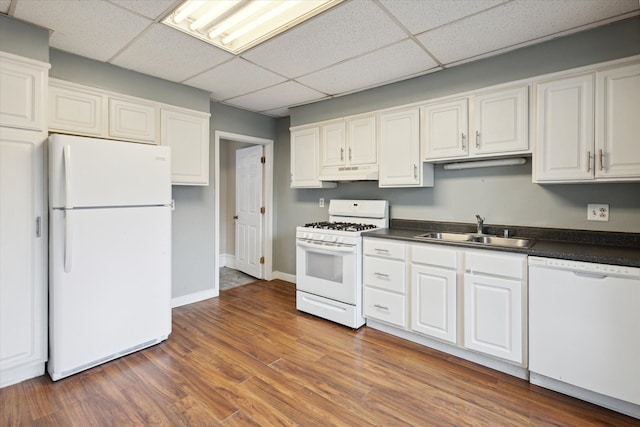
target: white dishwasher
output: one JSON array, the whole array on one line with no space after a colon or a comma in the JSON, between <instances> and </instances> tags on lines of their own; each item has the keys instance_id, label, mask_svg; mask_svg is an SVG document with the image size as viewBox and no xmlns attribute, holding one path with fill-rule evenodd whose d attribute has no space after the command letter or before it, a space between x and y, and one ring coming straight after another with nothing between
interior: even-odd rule
<instances>
[{"instance_id":1,"label":"white dishwasher","mask_svg":"<svg viewBox=\"0 0 640 427\"><path fill-rule=\"evenodd\" d=\"M529 257L529 364L530 382L640 418L640 268L598 264L549 258Z\"/></svg>"}]
</instances>

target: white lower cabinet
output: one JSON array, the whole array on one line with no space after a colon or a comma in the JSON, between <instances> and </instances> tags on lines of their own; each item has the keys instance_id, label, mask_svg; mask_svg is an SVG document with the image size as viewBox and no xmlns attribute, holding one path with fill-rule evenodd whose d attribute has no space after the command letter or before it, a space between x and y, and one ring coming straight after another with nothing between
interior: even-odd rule
<instances>
[{"instance_id":1,"label":"white lower cabinet","mask_svg":"<svg viewBox=\"0 0 640 427\"><path fill-rule=\"evenodd\" d=\"M363 266L364 288L364 314L370 326L522 378L527 378L527 255L488 249L470 249L430 243L409 243L399 240L365 237Z\"/></svg>"},{"instance_id":2,"label":"white lower cabinet","mask_svg":"<svg viewBox=\"0 0 640 427\"><path fill-rule=\"evenodd\" d=\"M457 343L457 326L458 262L459 256L457 250L439 248L431 245L411 245L411 330L452 343Z\"/></svg>"},{"instance_id":3,"label":"white lower cabinet","mask_svg":"<svg viewBox=\"0 0 640 427\"><path fill-rule=\"evenodd\" d=\"M526 340L526 307L527 255L522 255L498 253L490 251L470 251L465 254L464 294L464 347L520 364L526 363Z\"/></svg>"},{"instance_id":4,"label":"white lower cabinet","mask_svg":"<svg viewBox=\"0 0 640 427\"><path fill-rule=\"evenodd\" d=\"M407 327L406 280L406 274L405 255L406 247L404 243L387 240L366 238L364 242L363 277L364 287L363 308L365 317L384 322L403 329Z\"/></svg>"},{"instance_id":5,"label":"white lower cabinet","mask_svg":"<svg viewBox=\"0 0 640 427\"><path fill-rule=\"evenodd\" d=\"M44 151L45 133L0 127L0 388L43 374L47 353L47 228Z\"/></svg>"}]
</instances>

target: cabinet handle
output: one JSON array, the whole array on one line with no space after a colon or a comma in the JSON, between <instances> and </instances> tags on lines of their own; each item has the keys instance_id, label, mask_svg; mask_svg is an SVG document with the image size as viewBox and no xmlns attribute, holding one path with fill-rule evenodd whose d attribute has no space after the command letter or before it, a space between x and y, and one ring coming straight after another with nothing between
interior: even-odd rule
<instances>
[{"instance_id":1,"label":"cabinet handle","mask_svg":"<svg viewBox=\"0 0 640 427\"><path fill-rule=\"evenodd\" d=\"M386 249L374 248L374 251L378 252L387 253L388 255L389 251L389 250Z\"/></svg>"},{"instance_id":2,"label":"cabinet handle","mask_svg":"<svg viewBox=\"0 0 640 427\"><path fill-rule=\"evenodd\" d=\"M599 152L599 157L600 171L604 171L604 158L605 156L602 149L600 149Z\"/></svg>"},{"instance_id":3,"label":"cabinet handle","mask_svg":"<svg viewBox=\"0 0 640 427\"><path fill-rule=\"evenodd\" d=\"M36 217L36 237L39 238L42 236L42 220L41 216L37 216L39 217Z\"/></svg>"},{"instance_id":4,"label":"cabinet handle","mask_svg":"<svg viewBox=\"0 0 640 427\"><path fill-rule=\"evenodd\" d=\"M352 159L352 149L350 146L348 150L349 152L349 161L353 160Z\"/></svg>"},{"instance_id":5,"label":"cabinet handle","mask_svg":"<svg viewBox=\"0 0 640 427\"><path fill-rule=\"evenodd\" d=\"M414 164L414 179L417 179L417 166L418 165Z\"/></svg>"},{"instance_id":6,"label":"cabinet handle","mask_svg":"<svg viewBox=\"0 0 640 427\"><path fill-rule=\"evenodd\" d=\"M587 172L591 172L591 153L589 150L587 153Z\"/></svg>"},{"instance_id":7,"label":"cabinet handle","mask_svg":"<svg viewBox=\"0 0 640 427\"><path fill-rule=\"evenodd\" d=\"M377 304L375 304L374 307L377 308L381 309L386 310L388 311L389 309L388 307Z\"/></svg>"},{"instance_id":8,"label":"cabinet handle","mask_svg":"<svg viewBox=\"0 0 640 427\"><path fill-rule=\"evenodd\" d=\"M344 148L341 148L340 151L340 157L341 161L344 161Z\"/></svg>"},{"instance_id":9,"label":"cabinet handle","mask_svg":"<svg viewBox=\"0 0 640 427\"><path fill-rule=\"evenodd\" d=\"M476 131L476 142L475 146L478 150L480 147L480 132L478 131Z\"/></svg>"},{"instance_id":10,"label":"cabinet handle","mask_svg":"<svg viewBox=\"0 0 640 427\"><path fill-rule=\"evenodd\" d=\"M380 277L389 278L389 275L384 273L374 272L373 274L376 276Z\"/></svg>"},{"instance_id":11,"label":"cabinet handle","mask_svg":"<svg viewBox=\"0 0 640 427\"><path fill-rule=\"evenodd\" d=\"M466 149L466 136L463 132L461 135L461 146L463 151L467 150Z\"/></svg>"}]
</instances>

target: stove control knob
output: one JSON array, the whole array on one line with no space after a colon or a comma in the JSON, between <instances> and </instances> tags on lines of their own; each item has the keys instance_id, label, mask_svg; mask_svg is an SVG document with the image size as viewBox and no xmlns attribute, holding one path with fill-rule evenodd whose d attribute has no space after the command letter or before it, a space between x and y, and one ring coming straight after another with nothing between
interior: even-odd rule
<instances>
[{"instance_id":1,"label":"stove control knob","mask_svg":"<svg viewBox=\"0 0 640 427\"><path fill-rule=\"evenodd\" d=\"M337 242L338 238L337 236L328 236L327 239L327 241L332 242Z\"/></svg>"}]
</instances>

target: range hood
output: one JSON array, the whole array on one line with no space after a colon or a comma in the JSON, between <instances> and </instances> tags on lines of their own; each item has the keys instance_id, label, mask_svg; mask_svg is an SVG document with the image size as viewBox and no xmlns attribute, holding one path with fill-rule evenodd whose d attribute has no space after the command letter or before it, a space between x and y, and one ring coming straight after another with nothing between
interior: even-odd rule
<instances>
[{"instance_id":1,"label":"range hood","mask_svg":"<svg viewBox=\"0 0 640 427\"><path fill-rule=\"evenodd\" d=\"M321 168L320 175L320 181L363 181L378 180L378 164L367 164L365 165L335 166L326 166Z\"/></svg>"}]
</instances>

